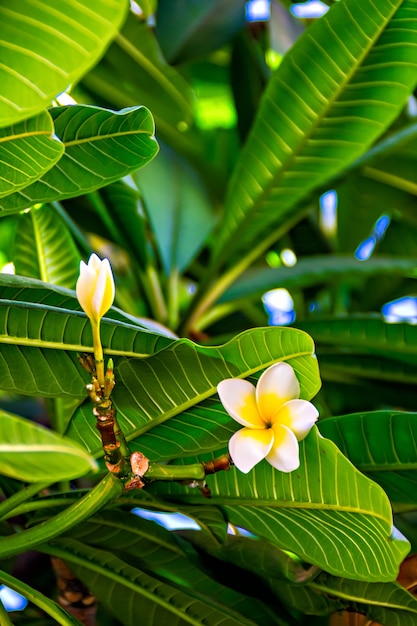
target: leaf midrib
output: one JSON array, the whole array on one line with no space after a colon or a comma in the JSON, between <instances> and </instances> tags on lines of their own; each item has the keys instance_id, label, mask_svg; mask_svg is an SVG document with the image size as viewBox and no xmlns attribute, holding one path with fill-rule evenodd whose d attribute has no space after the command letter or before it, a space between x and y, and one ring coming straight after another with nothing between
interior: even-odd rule
<instances>
[{"instance_id":1,"label":"leaf midrib","mask_svg":"<svg viewBox=\"0 0 417 626\"><path fill-rule=\"evenodd\" d=\"M232 507L249 507L256 510L257 508L280 509L290 509L313 510L359 514L369 518L381 520L385 525L388 524L387 518L371 509L362 509L358 507L315 502L297 501L291 502L287 500L267 499L256 498L256 500L248 498L232 496L223 496L211 495L210 502L211 505ZM201 496L171 494L169 499L179 502L190 504L201 504Z\"/></svg>"},{"instance_id":2,"label":"leaf midrib","mask_svg":"<svg viewBox=\"0 0 417 626\"><path fill-rule=\"evenodd\" d=\"M135 130L126 131L115 133L111 133L104 135L96 135L79 140L75 139L70 141L61 140L64 144L66 148L81 145L85 143L92 143L96 141L100 141L105 140L122 137L130 135L139 135L143 134L148 135L151 137L154 135L150 131L142 130L135 129Z\"/></svg>"},{"instance_id":3,"label":"leaf midrib","mask_svg":"<svg viewBox=\"0 0 417 626\"><path fill-rule=\"evenodd\" d=\"M349 73L345 74L345 80L339 84L338 89L329 100L322 114L314 123L310 128L309 132L305 134L297 148L297 151L293 151L291 156L279 170L270 180L268 185L264 186L262 192L256 199L236 230L234 230L234 238L239 239L240 234L245 232L247 228L247 223L251 220L253 215L270 195L272 191L281 179L284 177L315 132L317 128L326 117L335 102L344 91L346 86L357 71L377 39L379 38L389 22L400 6L399 1L392 10L392 11L385 21L384 27L379 30L372 39L370 39L367 46L357 60L356 64ZM287 207L287 209L294 205L290 203ZM307 38L312 39L311 35L307 35ZM230 245L229 238L226 242ZM225 251L223 249L221 253L223 255ZM320 185L324 182L320 180ZM296 198L294 202L299 201ZM269 97L267 93L265 97Z\"/></svg>"},{"instance_id":4,"label":"leaf midrib","mask_svg":"<svg viewBox=\"0 0 417 626\"><path fill-rule=\"evenodd\" d=\"M395 609L412 613L417 613L416 609L411 608L404 604L391 603L389 600L387 602L374 600L367 596L360 597L352 593L343 592L338 588L334 588L314 581L309 583L310 588L326 595L333 594L340 598L369 605L378 606L388 609L393 610ZM406 591L403 588L402 591Z\"/></svg>"},{"instance_id":5,"label":"leaf midrib","mask_svg":"<svg viewBox=\"0 0 417 626\"><path fill-rule=\"evenodd\" d=\"M150 420L137 429L131 431L126 438L130 441L154 428L171 418L204 401L216 393L216 386L214 385L204 392L197 394L180 404L176 405L171 409ZM280 359L272 358L268 361L264 361L258 365L245 371L234 377L238 378L246 378L261 371L278 362L285 362L288 360L299 357L311 356L311 351L304 351L286 355ZM146 355L150 357L155 355Z\"/></svg>"}]
</instances>

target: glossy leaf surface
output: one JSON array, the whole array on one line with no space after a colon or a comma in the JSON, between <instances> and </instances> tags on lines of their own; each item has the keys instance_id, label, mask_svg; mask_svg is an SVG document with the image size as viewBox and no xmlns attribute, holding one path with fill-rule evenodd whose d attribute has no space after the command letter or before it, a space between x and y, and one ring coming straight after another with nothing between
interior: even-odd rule
<instances>
[{"instance_id":1,"label":"glossy leaf surface","mask_svg":"<svg viewBox=\"0 0 417 626\"><path fill-rule=\"evenodd\" d=\"M184 626L188 624L195 626L256 626L255 622L222 603L214 603L212 599L194 591L192 587L183 588L152 576L138 568L125 562L108 551L89 547L78 541L69 539L62 539L52 548L45 547L45 551L68 561L74 573L88 584L90 590L127 626L134 626L139 620L145 626L155 626L168 622L174 626ZM117 597L117 604L108 604L109 597Z\"/></svg>"},{"instance_id":2,"label":"glossy leaf surface","mask_svg":"<svg viewBox=\"0 0 417 626\"><path fill-rule=\"evenodd\" d=\"M95 461L81 447L49 430L30 421L1 411L0 416L0 473L25 482L52 481L68 480L82 476L97 469Z\"/></svg>"},{"instance_id":3,"label":"glossy leaf surface","mask_svg":"<svg viewBox=\"0 0 417 626\"><path fill-rule=\"evenodd\" d=\"M58 11L53 0L44 0L34 3L27 0L17 3L7 0L0 6L0 47L2 62L0 70L0 83L2 87L2 94L0 98L0 114L1 126L6 126L37 113L49 105L52 99L81 77L101 56L116 33L126 15L128 3L124 0L93 0L87 4L78 0L61 0Z\"/></svg>"},{"instance_id":4,"label":"glossy leaf surface","mask_svg":"<svg viewBox=\"0 0 417 626\"><path fill-rule=\"evenodd\" d=\"M48 112L45 111L36 116L8 127L0 129L0 161L2 165L0 180L0 198L27 186L39 178L60 159L64 151L64 145L54 134L54 127L52 119Z\"/></svg>"},{"instance_id":5,"label":"glossy leaf surface","mask_svg":"<svg viewBox=\"0 0 417 626\"><path fill-rule=\"evenodd\" d=\"M287 361L294 368L299 379L303 398L308 399L316 394L320 386L317 362L313 354L314 346L309 336L295 329L277 328L260 328L243 333L226 344L216 347L203 347L186 340L179 340L147 359L125 359L117 362L116 375L118 382L113 398L118 411L118 422L129 440L148 431L178 415L180 425L188 420L180 414L191 408L193 415L195 407L215 394L217 385L223 378L256 376L275 361ZM170 436L176 446L174 457L178 455L179 448L191 455L195 453L201 438L204 448L217 449L228 439L229 429L222 418L217 424L218 409L205 414L204 407L201 412L197 410L196 415L202 417L201 423L208 427L209 435L193 419L192 434L183 436L181 426L163 430L160 434L155 431L155 439L147 443L155 449L157 455L165 455L174 448L169 442ZM97 433L88 416L88 407L81 407L74 417L67 433L91 451L98 452L99 444ZM232 419L226 418L229 425Z\"/></svg>"},{"instance_id":6,"label":"glossy leaf surface","mask_svg":"<svg viewBox=\"0 0 417 626\"><path fill-rule=\"evenodd\" d=\"M93 353L91 329L88 318L82 313L74 292L64 288L16 276L0 275L0 363L3 371L2 388L28 395L85 397L85 385L88 381L87 376L77 361L77 353ZM102 322L102 341L105 353L122 356L143 356L158 350L172 342L168 337L150 330L146 323L124 314L116 309L111 309Z\"/></svg>"},{"instance_id":7,"label":"glossy leaf surface","mask_svg":"<svg viewBox=\"0 0 417 626\"><path fill-rule=\"evenodd\" d=\"M148 167L134 174L134 178L141 190L166 274L177 271L182 272L187 266L204 244L215 223L215 218L208 199L208 191L203 185L196 172L191 169L184 160L166 148L159 155ZM159 184L162 179L164 184Z\"/></svg>"},{"instance_id":8,"label":"glossy leaf surface","mask_svg":"<svg viewBox=\"0 0 417 626\"><path fill-rule=\"evenodd\" d=\"M360 157L396 117L416 84L417 17L415 0L383 0L376 5L370 3L365 13L362 0L335 3L327 14L310 27L288 53L270 81L251 132L229 185L225 211L225 217L217 247L218 255L229 255L232 236L235 246L247 245L261 234L294 219L293 206L311 191Z\"/></svg>"},{"instance_id":9,"label":"glossy leaf surface","mask_svg":"<svg viewBox=\"0 0 417 626\"><path fill-rule=\"evenodd\" d=\"M62 219L51 205L46 205L38 209L34 209L19 216L15 241L14 262L16 273L21 275L70 288L74 288L79 274L79 253L72 237Z\"/></svg>"},{"instance_id":10,"label":"glossy leaf surface","mask_svg":"<svg viewBox=\"0 0 417 626\"><path fill-rule=\"evenodd\" d=\"M270 541L279 547L295 553L308 563L315 565L334 575L365 581L389 581L395 579L399 565L409 549L409 543L402 537L392 536L392 515L388 498L381 488L356 470L332 442L319 436L315 427L300 444L300 468L290 473L277 472L266 462L259 463L247 476L233 469L229 472L219 472L207 479L211 494L210 504L219 506L230 522ZM194 491L172 484L156 487L157 494L182 502L196 504L199 498Z\"/></svg>"},{"instance_id":11,"label":"glossy leaf surface","mask_svg":"<svg viewBox=\"0 0 417 626\"><path fill-rule=\"evenodd\" d=\"M19 192L6 197L0 203L0 210L9 213L15 212L38 203L77 196L94 190L117 180L144 165L154 157L158 150L158 145L154 137L154 122L150 113L145 107L134 107L116 112L86 105L73 105L53 108L49 110L54 122L55 132L64 145L65 152L57 164L40 179Z\"/></svg>"},{"instance_id":12,"label":"glossy leaf surface","mask_svg":"<svg viewBox=\"0 0 417 626\"><path fill-rule=\"evenodd\" d=\"M415 503L417 498L417 413L386 411L373 411L375 412L351 414L324 420L320 424L322 434L331 439L358 469L380 484L388 494L392 501L398 503Z\"/></svg>"}]
</instances>

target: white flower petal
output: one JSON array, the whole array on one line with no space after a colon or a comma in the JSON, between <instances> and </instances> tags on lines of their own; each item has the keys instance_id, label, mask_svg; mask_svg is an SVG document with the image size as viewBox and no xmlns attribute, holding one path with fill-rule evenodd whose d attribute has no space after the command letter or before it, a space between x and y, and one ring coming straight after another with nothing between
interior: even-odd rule
<instances>
[{"instance_id":1,"label":"white flower petal","mask_svg":"<svg viewBox=\"0 0 417 626\"><path fill-rule=\"evenodd\" d=\"M78 301L85 312L90 315L92 293L95 288L96 278L95 272L82 260L80 263L80 273L76 285L76 293Z\"/></svg>"},{"instance_id":2,"label":"white flower petal","mask_svg":"<svg viewBox=\"0 0 417 626\"><path fill-rule=\"evenodd\" d=\"M111 268L108 259L103 259L96 271L96 285L92 300L92 309L99 320L109 309L113 303L115 294L114 282Z\"/></svg>"},{"instance_id":3,"label":"white flower petal","mask_svg":"<svg viewBox=\"0 0 417 626\"><path fill-rule=\"evenodd\" d=\"M272 429L261 429L243 428L234 434L229 441L229 449L230 455L236 467L243 473L247 473L259 462L266 457L272 447L274 439L274 434Z\"/></svg>"},{"instance_id":4,"label":"white flower petal","mask_svg":"<svg viewBox=\"0 0 417 626\"><path fill-rule=\"evenodd\" d=\"M311 403L304 400L297 399L295 400L290 400L282 406L274 417L272 421L273 424L281 424L293 431L298 441L300 441L305 438L318 418L319 413L315 406Z\"/></svg>"},{"instance_id":5,"label":"white flower petal","mask_svg":"<svg viewBox=\"0 0 417 626\"><path fill-rule=\"evenodd\" d=\"M92 253L88 261L88 265L94 272L98 271L100 267L102 262L98 256L94 253Z\"/></svg>"},{"instance_id":6,"label":"white flower petal","mask_svg":"<svg viewBox=\"0 0 417 626\"><path fill-rule=\"evenodd\" d=\"M275 364L270 367L261 375L256 388L256 397L259 411L266 422L270 422L272 418L281 406L283 404L288 401L299 397L300 393L300 386L293 368L289 364L280 362Z\"/></svg>"},{"instance_id":7,"label":"white flower petal","mask_svg":"<svg viewBox=\"0 0 417 626\"><path fill-rule=\"evenodd\" d=\"M228 414L239 423L244 426L251 428L264 428L265 424L260 415L256 405L255 388L249 381L235 378L222 380L216 388L221 401Z\"/></svg>"},{"instance_id":8,"label":"white flower petal","mask_svg":"<svg viewBox=\"0 0 417 626\"><path fill-rule=\"evenodd\" d=\"M297 440L293 432L288 428L280 424L276 424L269 430L272 430L274 434L274 440L273 445L269 453L267 454L266 459L273 467L283 472L291 472L299 467L299 448Z\"/></svg>"}]
</instances>

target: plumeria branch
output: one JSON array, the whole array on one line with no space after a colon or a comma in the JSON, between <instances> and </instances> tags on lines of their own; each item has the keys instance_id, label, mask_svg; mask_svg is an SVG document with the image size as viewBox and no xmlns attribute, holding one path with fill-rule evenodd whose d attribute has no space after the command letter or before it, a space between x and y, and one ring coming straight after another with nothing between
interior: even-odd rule
<instances>
[{"instance_id":1,"label":"plumeria branch","mask_svg":"<svg viewBox=\"0 0 417 626\"><path fill-rule=\"evenodd\" d=\"M79 355L79 362L91 377L91 382L86 385L87 392L94 406L92 413L96 419L96 426L100 433L106 466L111 474L123 480L125 490L141 488L148 482L156 480L181 481L200 488L204 495L210 495L204 478L209 474L230 468L231 462L229 455L225 455L214 461L185 466L160 465L152 463L140 452L131 453L116 417L116 411L113 407L111 396L115 383L112 358L104 372L103 352L100 335L100 320L112 305L115 294L114 280L108 259L100 260L94 253L86 264L81 260L79 277L76 288L77 297L82 308L90 319L93 336L94 358L90 354Z\"/></svg>"}]
</instances>

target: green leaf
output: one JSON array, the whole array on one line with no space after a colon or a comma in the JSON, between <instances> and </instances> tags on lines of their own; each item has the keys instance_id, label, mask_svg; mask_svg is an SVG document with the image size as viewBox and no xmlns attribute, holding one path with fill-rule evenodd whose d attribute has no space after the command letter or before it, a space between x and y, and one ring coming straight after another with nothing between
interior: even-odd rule
<instances>
[{"instance_id":1,"label":"green leaf","mask_svg":"<svg viewBox=\"0 0 417 626\"><path fill-rule=\"evenodd\" d=\"M208 193L195 172L183 159L168 149L163 149L155 160L147 168L135 173L134 178L142 193L146 208L166 274L168 275L174 271L183 272L190 262L203 246L214 224L215 220L208 198ZM164 184L159 184L162 179Z\"/></svg>"},{"instance_id":2,"label":"green leaf","mask_svg":"<svg viewBox=\"0 0 417 626\"><path fill-rule=\"evenodd\" d=\"M155 118L159 134L173 136L181 143L183 134L177 129L189 127L193 118L193 94L188 83L176 69L168 65L161 52L153 30L146 21L139 21L134 15L129 14L122 30L102 61L84 78L83 83L89 90L98 94L94 99L114 103L118 106L134 105L139 102L150 109ZM114 80L115 74L120 78L116 85Z\"/></svg>"},{"instance_id":3,"label":"green leaf","mask_svg":"<svg viewBox=\"0 0 417 626\"><path fill-rule=\"evenodd\" d=\"M77 361L77 353L93 353L91 329L89 320L81 310L74 291L17 276L0 274L0 365L2 373L0 388L29 395L86 397L85 388L88 377ZM156 330L153 326L129 316L116 309L112 308L102 320L101 335L105 354L114 356L144 356L174 341Z\"/></svg>"},{"instance_id":4,"label":"green leaf","mask_svg":"<svg viewBox=\"0 0 417 626\"><path fill-rule=\"evenodd\" d=\"M125 435L130 440L148 431L178 415L180 427L164 430L160 437L156 430L153 441L147 438L147 443L159 457L175 450L175 457L182 448L182 454L195 454L200 445L208 449L218 448L230 437L230 430L221 423L217 425L218 409L209 413L198 423L200 412L196 413L189 432L184 439L181 424L187 423L187 415L179 415L191 407L195 413L195 406L215 395L217 383L226 378L258 375L269 366L278 361L287 361L294 367L300 383L302 397L308 399L317 393L320 383L317 362L313 355L314 345L309 336L295 329L275 327L254 329L243 333L224 345L217 347L203 347L184 339L178 340L149 358L119 360L116 365L117 384L113 396L114 404L118 412L118 422ZM100 446L99 437L89 418L87 407L81 407L74 416L67 434L83 444L88 450L96 452ZM205 429L210 432L206 437ZM227 417L229 424L232 418Z\"/></svg>"},{"instance_id":5,"label":"green leaf","mask_svg":"<svg viewBox=\"0 0 417 626\"><path fill-rule=\"evenodd\" d=\"M271 584L271 590L281 598L291 608L309 615L326 615L343 609L360 613L367 617L373 623L384 624L391 626L413 626L416 620L417 600L407 591L396 582L382 583L370 583L337 578L321 573L313 582L304 586L281 583L264 582Z\"/></svg>"},{"instance_id":6,"label":"green leaf","mask_svg":"<svg viewBox=\"0 0 417 626\"><path fill-rule=\"evenodd\" d=\"M103 507L120 496L123 491L123 483L113 474L108 472L101 481L92 488L83 496L69 506L67 506L53 517L44 522L12 534L8 532L0 539L0 558L6 559L26 551L58 537L76 525L86 520Z\"/></svg>"},{"instance_id":7,"label":"green leaf","mask_svg":"<svg viewBox=\"0 0 417 626\"><path fill-rule=\"evenodd\" d=\"M45 111L38 115L9 127L0 129L0 161L2 165L2 171L0 179L0 198L25 187L38 179L60 159L64 151L64 147L61 141L54 134L54 126L49 112Z\"/></svg>"},{"instance_id":8,"label":"green leaf","mask_svg":"<svg viewBox=\"0 0 417 626\"><path fill-rule=\"evenodd\" d=\"M112 613L120 621L127 626L134 626L139 622L144 626L155 626L168 623L173 626L255 626L261 622L254 621L218 600L193 589L193 584L182 588L177 581L175 585L152 576L125 562L108 551L91 548L78 541L69 539L61 539L52 546L43 546L42 551L59 557L70 563L71 570L88 585L90 590ZM278 622L271 616L270 620L264 623L270 626ZM109 602L110 598L117 598L116 602Z\"/></svg>"},{"instance_id":9,"label":"green leaf","mask_svg":"<svg viewBox=\"0 0 417 626\"><path fill-rule=\"evenodd\" d=\"M0 8L0 20L1 24L0 45L2 64L0 71L0 83L2 87L2 95L0 99L0 118L2 126L7 126L39 112L48 105L54 97L75 82L95 64L117 32L126 14L128 3L124 0L92 0L86 5L78 0L61 0L58 11L53 0L40 0L35 3L24 0L18 4L9 1L3 2Z\"/></svg>"},{"instance_id":10,"label":"green leaf","mask_svg":"<svg viewBox=\"0 0 417 626\"><path fill-rule=\"evenodd\" d=\"M332 347L336 346L339 352L342 345L345 353L356 355L369 355L394 359L400 363L415 364L417 357L416 349L417 343L417 327L407 323L387 323L379 314L362 314L347 318L341 317L331 317L308 321L297 322L297 326L310 333L318 344L318 352L322 351L328 353Z\"/></svg>"},{"instance_id":11,"label":"green leaf","mask_svg":"<svg viewBox=\"0 0 417 626\"><path fill-rule=\"evenodd\" d=\"M300 258L293 267L284 267L274 268L266 267L250 269L227 290L219 300L219 304L232 301L241 302L248 297L259 298L267 291L277 287L291 289L303 289L308 287L342 281L346 284L372 276L385 275L413 276L415 272L415 264L412 259L406 257L402 258L383 256L375 256L365 262L359 261L350 255L339 255L334 254L325 256L319 255Z\"/></svg>"},{"instance_id":12,"label":"green leaf","mask_svg":"<svg viewBox=\"0 0 417 626\"><path fill-rule=\"evenodd\" d=\"M365 614L368 619L378 623L396 626L415 626L417 611L417 600L405 589L395 582L385 583L366 583L335 578L322 573L319 578L309 585L317 594L340 599L341 603L347 606L350 610ZM294 598L297 590L293 589L292 598Z\"/></svg>"},{"instance_id":13,"label":"green leaf","mask_svg":"<svg viewBox=\"0 0 417 626\"><path fill-rule=\"evenodd\" d=\"M78 619L71 615L63 608L58 604L44 595L37 589L35 589L24 582L4 571L0 571L0 582L7 585L10 588L19 593L52 618L55 622L64 626L79 626L82 624ZM7 626L6 624L2 622L3 626Z\"/></svg>"},{"instance_id":14,"label":"green leaf","mask_svg":"<svg viewBox=\"0 0 417 626\"><path fill-rule=\"evenodd\" d=\"M159 150L154 135L154 122L150 113L145 107L134 107L117 112L86 105L72 105L52 108L50 112L55 125L55 132L65 147L65 153L55 166L40 179L19 192L6 197L0 203L0 210L7 213L16 212L37 203L72 197L92 191L119 179L149 162Z\"/></svg>"},{"instance_id":15,"label":"green leaf","mask_svg":"<svg viewBox=\"0 0 417 626\"><path fill-rule=\"evenodd\" d=\"M259 576L289 581L299 584L307 582L318 575L320 571L316 566L304 567L298 558L278 548L267 541L263 541L258 538L227 534L227 538L221 546L213 541L200 530L195 531L182 531L181 535L202 550L222 561L228 562L252 572Z\"/></svg>"},{"instance_id":16,"label":"green leaf","mask_svg":"<svg viewBox=\"0 0 417 626\"><path fill-rule=\"evenodd\" d=\"M391 500L396 503L417 503L417 413L412 413L389 411L375 411L366 413L359 413L330 418L321 421L320 428L323 435L333 441L358 469L380 484L388 494Z\"/></svg>"},{"instance_id":17,"label":"green leaf","mask_svg":"<svg viewBox=\"0 0 417 626\"><path fill-rule=\"evenodd\" d=\"M199 57L219 48L230 41L245 25L245 0L207 0L203 3L187 0L159 0L156 19L156 33L162 49L167 59L172 63L178 63L193 57Z\"/></svg>"},{"instance_id":18,"label":"green leaf","mask_svg":"<svg viewBox=\"0 0 417 626\"><path fill-rule=\"evenodd\" d=\"M403 536L392 535L392 514L388 497L378 485L364 476L346 459L332 442L321 437L315 426L306 439L300 443L300 467L292 473L278 472L265 461L259 464L247 476L234 469L229 472L219 472L206 478L211 492L210 507L217 504L230 522L268 540L280 548L294 553L304 560L334 575L369 582L382 582L394 580L398 573L399 565L410 548ZM159 484L153 488L157 495L182 503L203 504L193 490L173 484Z\"/></svg>"},{"instance_id":19,"label":"green leaf","mask_svg":"<svg viewBox=\"0 0 417 626\"><path fill-rule=\"evenodd\" d=\"M273 229L288 227L297 217L294 207L314 189L339 173L368 149L398 115L416 84L417 19L414 0L384 0L368 6L365 14L362 0L347 0L334 4L328 13L309 27L287 54L271 79L265 93L253 127L236 167L228 189L224 218L216 250L221 261L230 256L231 248L246 247Z\"/></svg>"},{"instance_id":20,"label":"green leaf","mask_svg":"<svg viewBox=\"0 0 417 626\"><path fill-rule=\"evenodd\" d=\"M28 482L33 482L53 480L58 481L77 478L98 469L95 461L79 446L72 441L60 436L45 428L22 418L0 411L0 473L10 477Z\"/></svg>"},{"instance_id":21,"label":"green leaf","mask_svg":"<svg viewBox=\"0 0 417 626\"><path fill-rule=\"evenodd\" d=\"M79 254L74 241L63 220L51 205L46 205L38 209L32 208L31 211L20 215L17 228L14 253L13 257L16 273L29 277L70 288L74 287L79 274Z\"/></svg>"},{"instance_id":22,"label":"green leaf","mask_svg":"<svg viewBox=\"0 0 417 626\"><path fill-rule=\"evenodd\" d=\"M185 591L191 589L206 599L210 598L240 613L260 624L282 623L272 618L272 607L268 608L255 598L243 595L250 586L244 581L232 581L233 585L221 573L222 563L215 573L201 569L201 559L183 539L185 534L181 532L181 542L177 535L154 523L129 513L118 511L103 511L86 522L70 530L68 536L90 546L106 549L111 545L113 555L146 573Z\"/></svg>"}]
</instances>

